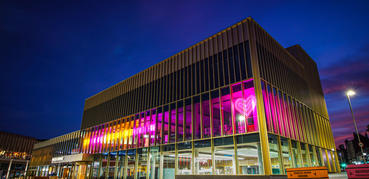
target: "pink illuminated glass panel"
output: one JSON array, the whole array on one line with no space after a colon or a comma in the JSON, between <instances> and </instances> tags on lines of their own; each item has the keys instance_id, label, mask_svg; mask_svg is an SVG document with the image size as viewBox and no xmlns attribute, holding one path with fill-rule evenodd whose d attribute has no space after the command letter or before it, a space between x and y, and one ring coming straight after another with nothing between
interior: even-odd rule
<instances>
[{"instance_id":1,"label":"pink illuminated glass panel","mask_svg":"<svg viewBox=\"0 0 369 179\"><path fill-rule=\"evenodd\" d=\"M171 143L175 142L175 136L176 126L175 128L176 124L176 104L174 103L172 103L170 109L171 107L170 112L171 110L170 123L170 141Z\"/></svg>"},{"instance_id":2,"label":"pink illuminated glass panel","mask_svg":"<svg viewBox=\"0 0 369 179\"><path fill-rule=\"evenodd\" d=\"M191 104L191 98L185 100L185 127L186 125L185 132L185 139L187 140L191 140L192 138L192 126L191 121L192 121Z\"/></svg>"},{"instance_id":3,"label":"pink illuminated glass panel","mask_svg":"<svg viewBox=\"0 0 369 179\"><path fill-rule=\"evenodd\" d=\"M251 132L258 131L258 120L256 106L256 101L254 88L253 83L254 82L250 80L243 83L243 92L244 100L242 104L244 113L245 114L245 118L247 118L246 123L246 127L247 125L246 131Z\"/></svg>"},{"instance_id":4,"label":"pink illuminated glass panel","mask_svg":"<svg viewBox=\"0 0 369 179\"><path fill-rule=\"evenodd\" d=\"M156 144L160 144L162 143L162 139L163 133L161 132L163 132L162 128L163 122L163 117L162 108L158 108L157 115L157 123L156 138Z\"/></svg>"},{"instance_id":5,"label":"pink illuminated glass panel","mask_svg":"<svg viewBox=\"0 0 369 179\"><path fill-rule=\"evenodd\" d=\"M183 101L179 101L177 104L178 117L177 132L177 141L183 141L183 137L184 121L184 114L183 105Z\"/></svg>"},{"instance_id":6,"label":"pink illuminated glass panel","mask_svg":"<svg viewBox=\"0 0 369 179\"><path fill-rule=\"evenodd\" d=\"M146 115L145 119L146 117L144 128L143 126L144 130L144 137L143 135L144 141L144 147L148 147L150 142L150 131L155 129L153 128L155 127L151 126L151 124L150 111L148 111L147 110ZM154 126L156 125L154 124L153 124Z\"/></svg>"},{"instance_id":7,"label":"pink illuminated glass panel","mask_svg":"<svg viewBox=\"0 0 369 179\"><path fill-rule=\"evenodd\" d=\"M223 135L232 135L233 133L232 117L231 112L231 102L230 91L229 87L224 87L226 88L221 89L221 112L223 119Z\"/></svg>"},{"instance_id":8,"label":"pink illuminated glass panel","mask_svg":"<svg viewBox=\"0 0 369 179\"><path fill-rule=\"evenodd\" d=\"M155 109L151 111L151 121L150 126L151 124L150 129L150 146L154 146L155 145L155 141L156 137L155 135L157 127L156 124L156 120L157 116L156 113L156 109Z\"/></svg>"},{"instance_id":9,"label":"pink illuminated glass panel","mask_svg":"<svg viewBox=\"0 0 369 179\"><path fill-rule=\"evenodd\" d=\"M169 137L168 137L169 121L169 106L165 106L164 109L164 119L163 123L164 121L163 134L163 144L167 144L168 142Z\"/></svg>"},{"instance_id":10,"label":"pink illuminated glass panel","mask_svg":"<svg viewBox=\"0 0 369 179\"><path fill-rule=\"evenodd\" d=\"M267 90L266 89L265 83L262 80L261 87L262 85L262 90L264 105L265 114L267 123L267 128L268 132L273 132L273 124L272 120L270 107L270 103Z\"/></svg>"},{"instance_id":11,"label":"pink illuminated glass panel","mask_svg":"<svg viewBox=\"0 0 369 179\"><path fill-rule=\"evenodd\" d=\"M210 119L210 106L209 95L210 94L206 93L202 95L202 129L203 134L202 138L209 138L211 136Z\"/></svg>"},{"instance_id":12,"label":"pink illuminated glass panel","mask_svg":"<svg viewBox=\"0 0 369 179\"><path fill-rule=\"evenodd\" d=\"M233 117L235 128L235 133L237 134L241 134L246 132L246 120L250 113L253 109L249 100L251 100L249 98L245 99L246 98L243 98L242 88L241 84L234 84L236 85L232 85L232 103Z\"/></svg>"},{"instance_id":13,"label":"pink illuminated glass panel","mask_svg":"<svg viewBox=\"0 0 369 179\"><path fill-rule=\"evenodd\" d=\"M197 96L193 98L193 122L194 128L193 135L194 139L199 139L201 138L200 127L201 120L200 107L200 98L201 97Z\"/></svg>"},{"instance_id":14,"label":"pink illuminated glass panel","mask_svg":"<svg viewBox=\"0 0 369 179\"><path fill-rule=\"evenodd\" d=\"M267 89L269 98L271 111L269 112L271 112L272 120L273 125L274 133L279 134L280 134L279 129L278 119L276 110L277 110L274 98L272 89L270 85L267 85Z\"/></svg>"},{"instance_id":15,"label":"pink illuminated glass panel","mask_svg":"<svg viewBox=\"0 0 369 179\"><path fill-rule=\"evenodd\" d=\"M211 92L211 106L212 112L213 132L213 136L220 136L221 134L221 129L220 106L219 94L219 90L216 90Z\"/></svg>"}]
</instances>

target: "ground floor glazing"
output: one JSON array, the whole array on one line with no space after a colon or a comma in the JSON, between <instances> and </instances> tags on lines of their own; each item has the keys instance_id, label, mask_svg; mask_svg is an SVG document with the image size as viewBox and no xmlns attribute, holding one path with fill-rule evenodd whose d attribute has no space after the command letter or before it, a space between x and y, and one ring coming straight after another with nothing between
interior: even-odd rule
<instances>
[{"instance_id":1,"label":"ground floor glazing","mask_svg":"<svg viewBox=\"0 0 369 179\"><path fill-rule=\"evenodd\" d=\"M96 154L93 154L93 161L87 163L73 164L62 167L57 176L69 176L93 178L129 178L136 179L140 178L159 179L175 178L175 175L264 175L263 162L262 155L262 150L258 133L250 133L252 134L239 135L202 140L198 140L158 146L126 150ZM269 134L269 147L270 161L272 168L272 174L278 175L282 174L286 174L285 169L290 168L318 166L326 166L330 172L338 172L336 156L336 152L331 150L286 138L273 134ZM54 166L47 166L47 169L40 167L40 174L45 175L45 169L49 175L56 170Z\"/></svg>"}]
</instances>

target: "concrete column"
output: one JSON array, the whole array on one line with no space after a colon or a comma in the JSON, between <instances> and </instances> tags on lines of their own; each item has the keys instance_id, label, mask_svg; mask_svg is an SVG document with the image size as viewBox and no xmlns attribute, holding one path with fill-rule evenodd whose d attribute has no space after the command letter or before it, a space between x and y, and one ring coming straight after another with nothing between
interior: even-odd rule
<instances>
[{"instance_id":1,"label":"concrete column","mask_svg":"<svg viewBox=\"0 0 369 179\"><path fill-rule=\"evenodd\" d=\"M61 176L60 175L60 167L61 167L59 163L57 166L57 177Z\"/></svg>"},{"instance_id":2,"label":"concrete column","mask_svg":"<svg viewBox=\"0 0 369 179\"><path fill-rule=\"evenodd\" d=\"M41 167L37 166L37 168L35 176L38 176L39 174L39 168Z\"/></svg>"},{"instance_id":3,"label":"concrete column","mask_svg":"<svg viewBox=\"0 0 369 179\"><path fill-rule=\"evenodd\" d=\"M164 162L163 153L161 149L160 152L160 177L158 178L163 179L163 168Z\"/></svg>"},{"instance_id":4,"label":"concrete column","mask_svg":"<svg viewBox=\"0 0 369 179\"><path fill-rule=\"evenodd\" d=\"M112 154L108 153L107 158L107 164L105 168L105 172L106 170L105 175L105 179L108 179L109 177L110 163L110 159L111 155Z\"/></svg>"},{"instance_id":5,"label":"concrete column","mask_svg":"<svg viewBox=\"0 0 369 179\"><path fill-rule=\"evenodd\" d=\"M151 162L150 164L151 160L151 157L150 148L147 148L147 158L146 162L147 160L146 175L146 179L149 179L150 172Z\"/></svg>"},{"instance_id":6,"label":"concrete column","mask_svg":"<svg viewBox=\"0 0 369 179\"><path fill-rule=\"evenodd\" d=\"M114 179L118 178L118 169L119 165L118 165L120 162L119 152L117 150L116 155L115 162L114 175Z\"/></svg>"},{"instance_id":7,"label":"concrete column","mask_svg":"<svg viewBox=\"0 0 369 179\"><path fill-rule=\"evenodd\" d=\"M29 160L27 160L26 167L25 166L24 176L26 176L28 168Z\"/></svg>"},{"instance_id":8,"label":"concrete column","mask_svg":"<svg viewBox=\"0 0 369 179\"><path fill-rule=\"evenodd\" d=\"M9 177L11 168L13 159L11 159L9 165L6 177L6 179L10 178Z\"/></svg>"}]
</instances>

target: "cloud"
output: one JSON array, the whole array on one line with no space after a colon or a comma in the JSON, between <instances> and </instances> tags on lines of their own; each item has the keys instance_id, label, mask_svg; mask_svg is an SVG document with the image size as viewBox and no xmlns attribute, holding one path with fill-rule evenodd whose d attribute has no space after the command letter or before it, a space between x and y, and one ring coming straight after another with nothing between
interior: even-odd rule
<instances>
[{"instance_id":1,"label":"cloud","mask_svg":"<svg viewBox=\"0 0 369 179\"><path fill-rule=\"evenodd\" d=\"M354 131L354 127L351 115L344 92L348 89L353 89L359 93L353 100L353 107L354 113L360 133L366 130L366 126L369 125L369 112L368 108L369 104L369 44L358 51L354 55L348 56L329 66L320 70L320 73L322 81L323 90L325 94L327 104L331 122L332 129L337 146L343 143L345 139L352 138L352 132Z\"/></svg>"},{"instance_id":2,"label":"cloud","mask_svg":"<svg viewBox=\"0 0 369 179\"><path fill-rule=\"evenodd\" d=\"M366 95L369 95L369 44L363 48L354 55L346 57L334 64L333 64L326 68L320 70L325 95L344 91L350 88L355 88L365 92Z\"/></svg>"}]
</instances>

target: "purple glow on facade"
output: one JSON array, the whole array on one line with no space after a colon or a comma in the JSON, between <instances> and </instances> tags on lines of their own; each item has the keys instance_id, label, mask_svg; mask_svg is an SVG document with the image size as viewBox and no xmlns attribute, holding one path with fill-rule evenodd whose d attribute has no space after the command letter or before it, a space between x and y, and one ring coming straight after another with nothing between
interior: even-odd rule
<instances>
[{"instance_id":1,"label":"purple glow on facade","mask_svg":"<svg viewBox=\"0 0 369 179\"><path fill-rule=\"evenodd\" d=\"M239 98L235 100L234 105L236 110L241 113L245 115L245 117L251 116L249 115L255 110L256 104L256 100L254 95L251 95L246 98L247 99L241 98Z\"/></svg>"},{"instance_id":2,"label":"purple glow on facade","mask_svg":"<svg viewBox=\"0 0 369 179\"><path fill-rule=\"evenodd\" d=\"M86 136L83 142L83 147L82 151L89 153L96 153L121 149L129 149L139 147L146 147L186 140L211 138L213 136L223 136L235 134L240 134L258 131L258 119L256 111L256 100L254 88L252 79L239 83L203 94L175 103L157 109L153 109L124 119L120 119L122 123L115 123L105 124L99 127L91 129ZM213 124L213 131L211 128L211 121Z\"/></svg>"}]
</instances>

